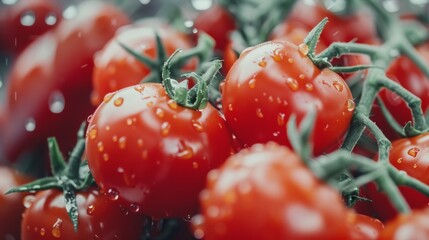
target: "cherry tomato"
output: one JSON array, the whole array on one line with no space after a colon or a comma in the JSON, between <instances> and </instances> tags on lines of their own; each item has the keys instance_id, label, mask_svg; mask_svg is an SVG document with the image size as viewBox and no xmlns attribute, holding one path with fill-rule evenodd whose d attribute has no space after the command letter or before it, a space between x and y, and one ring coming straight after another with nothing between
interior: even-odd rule
<instances>
[{"instance_id":1,"label":"cherry tomato","mask_svg":"<svg viewBox=\"0 0 429 240\"><path fill-rule=\"evenodd\" d=\"M47 190L37 193L29 208L24 211L21 227L22 240L47 239L127 239L139 239L143 229L143 218L135 214L129 212L118 206L104 195L93 189L88 189L87 191L77 193L76 197L78 208L79 223L77 232L74 231L73 225L67 213L63 192L56 190Z\"/></svg>"},{"instance_id":2,"label":"cherry tomato","mask_svg":"<svg viewBox=\"0 0 429 240\"><path fill-rule=\"evenodd\" d=\"M375 240L377 239L384 228L384 224L379 220L375 218L370 217L366 215L354 213L355 212L351 212L349 216L351 219L351 230L350 228L351 235L351 239L356 240Z\"/></svg>"},{"instance_id":3,"label":"cherry tomato","mask_svg":"<svg viewBox=\"0 0 429 240\"><path fill-rule=\"evenodd\" d=\"M128 87L107 95L104 101L92 115L87 132L87 154L89 166L97 183L107 194L112 195L125 207L137 208L139 213L157 218L178 217L189 217L196 213L198 206L198 193L204 187L206 174L210 170L219 166L232 152L232 137L226 125L225 121L214 107L210 105L199 111L183 107L167 96L165 90L161 84L155 83L145 83Z\"/></svg>"},{"instance_id":4,"label":"cherry tomato","mask_svg":"<svg viewBox=\"0 0 429 240\"><path fill-rule=\"evenodd\" d=\"M158 23L154 26L153 22L147 23L142 22L136 26L129 26L122 30L111 40L105 45L103 49L96 54L94 59L95 65L92 82L93 82L92 103L96 106L100 104L106 94L138 83L151 73L150 69L122 48L117 42L120 42L140 53L153 59L157 58L157 47L155 37L155 31L160 37L167 54L170 55L177 49L187 49L191 47L191 39L185 34L175 29L171 26L166 24ZM196 67L196 61L191 61L182 69L185 71L193 71Z\"/></svg>"},{"instance_id":5,"label":"cherry tomato","mask_svg":"<svg viewBox=\"0 0 429 240\"><path fill-rule=\"evenodd\" d=\"M313 142L315 154L320 154L330 150L340 144L349 125L355 105L350 90L344 81L339 75L328 69L319 70L304 53L295 45L289 42L266 42L256 46L246 49L235 63L226 77L222 90L222 106L228 125L233 133L243 145L251 146L252 144L273 141L290 146L286 133L286 125L291 115L296 114L298 124L314 107L317 112L314 129L311 138Z\"/></svg>"},{"instance_id":6,"label":"cherry tomato","mask_svg":"<svg viewBox=\"0 0 429 240\"><path fill-rule=\"evenodd\" d=\"M7 127L0 137L0 156L2 152L8 160L14 161L25 151L41 146L45 147L47 138L54 135L64 149L71 149L75 140L75 131L94 109L90 103L91 77L93 66L93 54L102 48L105 43L112 38L117 28L129 22L126 15L114 6L100 1L86 1L77 6L76 15L73 19L64 20L54 30L40 37L21 53L11 70L6 87L7 91L6 108L8 115L6 122Z\"/></svg>"},{"instance_id":7,"label":"cherry tomato","mask_svg":"<svg viewBox=\"0 0 429 240\"><path fill-rule=\"evenodd\" d=\"M427 224L429 220L429 210L426 206L426 208L419 210L414 210L411 214L405 215L399 215L394 219L386 224L384 231L381 232L379 239L382 240L401 240L405 239L422 240L426 239L429 235L429 225Z\"/></svg>"},{"instance_id":8,"label":"cherry tomato","mask_svg":"<svg viewBox=\"0 0 429 240\"><path fill-rule=\"evenodd\" d=\"M201 214L193 217L194 236L204 236L205 240L219 239L349 239L348 220L348 212L343 203L339 193L321 182L305 167L297 155L288 148L272 142L265 144L256 144L233 155L218 169L211 171L207 177L207 186L200 194Z\"/></svg>"},{"instance_id":9,"label":"cherry tomato","mask_svg":"<svg viewBox=\"0 0 429 240\"><path fill-rule=\"evenodd\" d=\"M0 226L0 239L20 239L20 225L22 217L21 216L24 211L24 199L28 194L24 193L20 193L5 195L4 193L10 189L29 182L31 181L31 178L23 175L19 173L10 167L6 166L0 166L0 174L1 178L0 185L0 219L2 220L2 224Z\"/></svg>"},{"instance_id":10,"label":"cherry tomato","mask_svg":"<svg viewBox=\"0 0 429 240\"><path fill-rule=\"evenodd\" d=\"M55 27L62 20L62 7L57 0L22 0L18 1L11 1L11 5L7 5L9 1L2 1L0 4L0 50L14 54L21 52L25 47L39 36Z\"/></svg>"}]
</instances>

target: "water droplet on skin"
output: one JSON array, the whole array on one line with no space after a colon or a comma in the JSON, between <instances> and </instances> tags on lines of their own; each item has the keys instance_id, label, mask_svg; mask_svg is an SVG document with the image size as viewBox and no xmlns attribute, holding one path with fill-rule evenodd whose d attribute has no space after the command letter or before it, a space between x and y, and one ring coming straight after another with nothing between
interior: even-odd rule
<instances>
[{"instance_id":1,"label":"water droplet on skin","mask_svg":"<svg viewBox=\"0 0 429 240\"><path fill-rule=\"evenodd\" d=\"M169 122L163 122L161 125L161 135L165 137L166 136L170 133L171 125Z\"/></svg>"},{"instance_id":2,"label":"water droplet on skin","mask_svg":"<svg viewBox=\"0 0 429 240\"><path fill-rule=\"evenodd\" d=\"M46 232L45 228L42 227L40 230L40 234L41 236L45 236Z\"/></svg>"},{"instance_id":3,"label":"water droplet on skin","mask_svg":"<svg viewBox=\"0 0 429 240\"><path fill-rule=\"evenodd\" d=\"M45 18L45 23L48 25L52 26L56 24L57 22L57 15L56 17L55 13L50 13L46 15Z\"/></svg>"},{"instance_id":4,"label":"water droplet on skin","mask_svg":"<svg viewBox=\"0 0 429 240\"><path fill-rule=\"evenodd\" d=\"M194 9L199 11L203 11L208 9L213 5L213 1L211 0L191 0L191 4Z\"/></svg>"},{"instance_id":5,"label":"water droplet on skin","mask_svg":"<svg viewBox=\"0 0 429 240\"><path fill-rule=\"evenodd\" d=\"M164 112L161 108L157 108L155 111L156 115L160 118L163 118L164 116Z\"/></svg>"},{"instance_id":6,"label":"water droplet on skin","mask_svg":"<svg viewBox=\"0 0 429 240\"><path fill-rule=\"evenodd\" d=\"M262 112L262 109L258 108L256 110L256 116L259 118L263 118L264 116Z\"/></svg>"},{"instance_id":7,"label":"water droplet on skin","mask_svg":"<svg viewBox=\"0 0 429 240\"><path fill-rule=\"evenodd\" d=\"M97 137L98 131L95 125L92 125L88 133L88 136L90 140L94 140Z\"/></svg>"},{"instance_id":8,"label":"water droplet on skin","mask_svg":"<svg viewBox=\"0 0 429 240\"><path fill-rule=\"evenodd\" d=\"M65 104L65 100L64 96L60 91L56 90L57 91L53 91L49 97L49 108L52 113L60 113L64 110Z\"/></svg>"},{"instance_id":9,"label":"water droplet on skin","mask_svg":"<svg viewBox=\"0 0 429 240\"><path fill-rule=\"evenodd\" d=\"M402 160L402 158L398 158L397 161L397 163L402 163L403 158Z\"/></svg>"},{"instance_id":10,"label":"water droplet on skin","mask_svg":"<svg viewBox=\"0 0 429 240\"><path fill-rule=\"evenodd\" d=\"M203 124L197 121L192 121L192 127L198 132L202 132L204 131L204 127Z\"/></svg>"},{"instance_id":11,"label":"water droplet on skin","mask_svg":"<svg viewBox=\"0 0 429 240\"><path fill-rule=\"evenodd\" d=\"M144 86L140 85L138 85L134 87L135 90L140 93L144 90Z\"/></svg>"},{"instance_id":12,"label":"water droplet on skin","mask_svg":"<svg viewBox=\"0 0 429 240\"><path fill-rule=\"evenodd\" d=\"M304 80L305 79L305 75L303 74L299 74L298 78L299 76L299 79Z\"/></svg>"},{"instance_id":13,"label":"water droplet on skin","mask_svg":"<svg viewBox=\"0 0 429 240\"><path fill-rule=\"evenodd\" d=\"M197 215L192 218L193 234L196 239L203 239L205 234L204 229L204 219L202 215Z\"/></svg>"},{"instance_id":14,"label":"water droplet on skin","mask_svg":"<svg viewBox=\"0 0 429 240\"><path fill-rule=\"evenodd\" d=\"M327 131L329 127L329 124L326 124L323 130L323 131Z\"/></svg>"},{"instance_id":15,"label":"water droplet on skin","mask_svg":"<svg viewBox=\"0 0 429 240\"><path fill-rule=\"evenodd\" d=\"M77 12L78 10L76 6L75 5L71 5L67 7L63 12L63 14L62 14L64 19L72 19L77 16Z\"/></svg>"},{"instance_id":16,"label":"water droplet on skin","mask_svg":"<svg viewBox=\"0 0 429 240\"><path fill-rule=\"evenodd\" d=\"M413 167L415 170L417 168L417 164L414 164Z\"/></svg>"},{"instance_id":17,"label":"water droplet on skin","mask_svg":"<svg viewBox=\"0 0 429 240\"><path fill-rule=\"evenodd\" d=\"M167 102L167 104L171 109L175 110L179 107L178 106L177 102L171 99Z\"/></svg>"},{"instance_id":18,"label":"water droplet on skin","mask_svg":"<svg viewBox=\"0 0 429 240\"><path fill-rule=\"evenodd\" d=\"M253 89L254 87L255 89L256 82L256 78L255 80L254 78L250 80L248 84L249 84L249 88Z\"/></svg>"},{"instance_id":19,"label":"water droplet on skin","mask_svg":"<svg viewBox=\"0 0 429 240\"><path fill-rule=\"evenodd\" d=\"M228 109L229 111L233 111L233 105L232 104L228 104Z\"/></svg>"},{"instance_id":20,"label":"water droplet on skin","mask_svg":"<svg viewBox=\"0 0 429 240\"><path fill-rule=\"evenodd\" d=\"M104 153L103 156L102 156L104 161L108 161L109 159L109 155L106 153Z\"/></svg>"},{"instance_id":21,"label":"water droplet on skin","mask_svg":"<svg viewBox=\"0 0 429 240\"><path fill-rule=\"evenodd\" d=\"M276 49L271 53L270 57L271 56L273 60L277 62L281 62L283 60L284 56L284 55L281 51L281 49Z\"/></svg>"},{"instance_id":22,"label":"water droplet on skin","mask_svg":"<svg viewBox=\"0 0 429 240\"><path fill-rule=\"evenodd\" d=\"M101 141L97 143L97 148L99 152L103 152L104 150L104 146L103 141L102 143Z\"/></svg>"},{"instance_id":23,"label":"water droplet on skin","mask_svg":"<svg viewBox=\"0 0 429 240\"><path fill-rule=\"evenodd\" d=\"M407 152L408 155L412 157L416 157L417 155L420 151L420 149L415 147L411 147L413 148L410 148Z\"/></svg>"},{"instance_id":24,"label":"water droplet on skin","mask_svg":"<svg viewBox=\"0 0 429 240\"><path fill-rule=\"evenodd\" d=\"M144 143L142 139L138 139L137 141L137 145L140 147L141 147L145 144Z\"/></svg>"},{"instance_id":25,"label":"water droplet on skin","mask_svg":"<svg viewBox=\"0 0 429 240\"><path fill-rule=\"evenodd\" d=\"M186 160L192 158L194 154L193 149L189 146L183 141L180 141L177 154L176 153L177 158Z\"/></svg>"},{"instance_id":26,"label":"water droplet on skin","mask_svg":"<svg viewBox=\"0 0 429 240\"><path fill-rule=\"evenodd\" d=\"M281 126L285 125L285 114L283 113L279 113L277 116L277 123L280 127Z\"/></svg>"},{"instance_id":27,"label":"water droplet on skin","mask_svg":"<svg viewBox=\"0 0 429 240\"><path fill-rule=\"evenodd\" d=\"M292 58L288 58L288 62L292 64L293 62L294 64L294 59Z\"/></svg>"},{"instance_id":28,"label":"water droplet on skin","mask_svg":"<svg viewBox=\"0 0 429 240\"><path fill-rule=\"evenodd\" d=\"M346 107L347 111L351 112L354 111L355 107L355 103L352 99L348 99L346 102Z\"/></svg>"},{"instance_id":29,"label":"water droplet on skin","mask_svg":"<svg viewBox=\"0 0 429 240\"><path fill-rule=\"evenodd\" d=\"M136 204L130 204L129 210L130 209L132 212L136 213L140 211L140 207Z\"/></svg>"},{"instance_id":30,"label":"water droplet on skin","mask_svg":"<svg viewBox=\"0 0 429 240\"><path fill-rule=\"evenodd\" d=\"M286 83L289 88L293 91L294 91L298 90L299 86L297 80L289 77L286 79Z\"/></svg>"},{"instance_id":31,"label":"water droplet on skin","mask_svg":"<svg viewBox=\"0 0 429 240\"><path fill-rule=\"evenodd\" d=\"M23 26L30 26L34 25L34 24L36 20L35 13L32 11L26 11L21 15L20 22Z\"/></svg>"},{"instance_id":32,"label":"water droplet on skin","mask_svg":"<svg viewBox=\"0 0 429 240\"><path fill-rule=\"evenodd\" d=\"M126 138L127 137L123 136L119 138L118 141L118 145L120 149L125 149L126 145Z\"/></svg>"},{"instance_id":33,"label":"water droplet on skin","mask_svg":"<svg viewBox=\"0 0 429 240\"><path fill-rule=\"evenodd\" d=\"M199 166L200 165L196 162L193 162L192 165L194 169L197 169Z\"/></svg>"},{"instance_id":34,"label":"water droplet on skin","mask_svg":"<svg viewBox=\"0 0 429 240\"><path fill-rule=\"evenodd\" d=\"M298 50L300 53L301 54L305 56L308 55L309 51L309 46L307 44L303 43L302 43L298 46Z\"/></svg>"},{"instance_id":35,"label":"water droplet on skin","mask_svg":"<svg viewBox=\"0 0 429 240\"><path fill-rule=\"evenodd\" d=\"M112 137L112 141L115 142L119 141L118 140L118 136L117 135L113 135Z\"/></svg>"},{"instance_id":36,"label":"water droplet on skin","mask_svg":"<svg viewBox=\"0 0 429 240\"><path fill-rule=\"evenodd\" d=\"M115 94L113 93L109 93L105 95L103 99L104 104L105 103L108 103L112 98Z\"/></svg>"},{"instance_id":37,"label":"water droplet on skin","mask_svg":"<svg viewBox=\"0 0 429 240\"><path fill-rule=\"evenodd\" d=\"M119 97L115 99L114 102L114 106L117 106L118 107L122 105L124 101L125 100L121 97Z\"/></svg>"},{"instance_id":38,"label":"water droplet on skin","mask_svg":"<svg viewBox=\"0 0 429 240\"><path fill-rule=\"evenodd\" d=\"M133 122L131 118L127 118L126 120L126 124L129 126L130 126L134 123Z\"/></svg>"},{"instance_id":39,"label":"water droplet on skin","mask_svg":"<svg viewBox=\"0 0 429 240\"><path fill-rule=\"evenodd\" d=\"M115 201L119 199L119 193L116 189L112 188L109 188L107 192L106 193L107 196L110 200Z\"/></svg>"},{"instance_id":40,"label":"water droplet on skin","mask_svg":"<svg viewBox=\"0 0 429 240\"><path fill-rule=\"evenodd\" d=\"M35 118L29 118L26 123L25 126L25 130L29 132L33 132L36 128L36 123L34 119Z\"/></svg>"},{"instance_id":41,"label":"water droplet on skin","mask_svg":"<svg viewBox=\"0 0 429 240\"><path fill-rule=\"evenodd\" d=\"M267 63L265 59L266 58L263 58L259 59L259 60L257 64L261 67L266 67Z\"/></svg>"},{"instance_id":42,"label":"water droplet on skin","mask_svg":"<svg viewBox=\"0 0 429 240\"><path fill-rule=\"evenodd\" d=\"M93 204L89 204L91 205L88 205L87 209L87 213L88 215L92 215L92 212L93 214L95 210L95 206Z\"/></svg>"},{"instance_id":43,"label":"water droplet on skin","mask_svg":"<svg viewBox=\"0 0 429 240\"><path fill-rule=\"evenodd\" d=\"M308 91L312 91L314 89L314 85L311 83L306 83L305 85L305 89Z\"/></svg>"},{"instance_id":44,"label":"water droplet on skin","mask_svg":"<svg viewBox=\"0 0 429 240\"><path fill-rule=\"evenodd\" d=\"M23 205L25 208L29 208L31 206L35 199L35 196L33 195L26 195L23 199Z\"/></svg>"},{"instance_id":45,"label":"water droplet on skin","mask_svg":"<svg viewBox=\"0 0 429 240\"><path fill-rule=\"evenodd\" d=\"M93 117L92 113L91 116L90 114L87 118L87 122L90 123Z\"/></svg>"},{"instance_id":46,"label":"water droplet on skin","mask_svg":"<svg viewBox=\"0 0 429 240\"><path fill-rule=\"evenodd\" d=\"M61 238L62 233L61 232L62 224L63 220L59 218L57 218L56 222L53 224L51 234L52 232L52 236L56 238Z\"/></svg>"},{"instance_id":47,"label":"water droplet on skin","mask_svg":"<svg viewBox=\"0 0 429 240\"><path fill-rule=\"evenodd\" d=\"M343 84L337 81L334 81L333 84L334 88L338 91L340 92L343 91L344 86L343 85Z\"/></svg>"}]
</instances>

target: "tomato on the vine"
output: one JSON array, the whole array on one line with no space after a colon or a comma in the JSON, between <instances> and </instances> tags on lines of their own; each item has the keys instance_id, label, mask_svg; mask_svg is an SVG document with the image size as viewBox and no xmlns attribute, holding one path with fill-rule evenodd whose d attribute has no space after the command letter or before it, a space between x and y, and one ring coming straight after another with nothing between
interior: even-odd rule
<instances>
[{"instance_id":1,"label":"tomato on the vine","mask_svg":"<svg viewBox=\"0 0 429 240\"><path fill-rule=\"evenodd\" d=\"M265 144L256 144L233 155L218 169L211 171L207 177L207 186L200 194L201 214L193 218L194 236L203 236L205 240L218 239L230 240L241 239L350 239L350 233L348 227L348 211L342 201L340 194L332 188L324 184L311 173L298 156L287 147L272 142Z\"/></svg>"},{"instance_id":2,"label":"tomato on the vine","mask_svg":"<svg viewBox=\"0 0 429 240\"><path fill-rule=\"evenodd\" d=\"M385 225L385 229L381 233L379 239L382 240L401 240L405 239L422 240L426 239L429 235L429 225L427 224L429 220L429 208L425 208L420 210L415 210L408 214L403 214L399 215L394 219Z\"/></svg>"},{"instance_id":3,"label":"tomato on the vine","mask_svg":"<svg viewBox=\"0 0 429 240\"><path fill-rule=\"evenodd\" d=\"M181 106L167 95L166 91L160 83L144 83L125 88L113 93L108 94L92 116L87 131L87 154L89 166L98 185L109 195L119 203L140 213L157 218L170 217L189 217L196 213L198 206L198 194L205 184L205 177L208 171L219 166L232 152L232 136L223 118L215 108L209 104L199 111Z\"/></svg>"},{"instance_id":4,"label":"tomato on the vine","mask_svg":"<svg viewBox=\"0 0 429 240\"><path fill-rule=\"evenodd\" d=\"M76 232L66 210L63 192L56 190L48 190L42 191L36 194L30 205L24 212L21 227L21 240L48 239L115 239L139 239L143 231L143 218L140 216L126 210L114 203L106 196L93 188L91 188L83 192L76 193L76 198L78 209L79 224Z\"/></svg>"},{"instance_id":5,"label":"tomato on the vine","mask_svg":"<svg viewBox=\"0 0 429 240\"><path fill-rule=\"evenodd\" d=\"M314 108L317 112L314 129L311 137L316 155L329 151L340 144L349 126L355 104L348 86L339 75L328 69L319 70L306 55L305 47L299 47L289 42L271 41L247 49L242 53L229 72L222 87L222 106L227 122L233 133L243 145L251 146L252 144L273 141L290 146L286 133L286 124L291 115L295 115L298 123Z\"/></svg>"},{"instance_id":6,"label":"tomato on the vine","mask_svg":"<svg viewBox=\"0 0 429 240\"><path fill-rule=\"evenodd\" d=\"M351 218L350 223L351 229L350 227L351 239L356 240L375 240L377 239L384 228L384 224L379 220L375 218L363 214L353 213L355 212L350 212L349 218Z\"/></svg>"}]
</instances>

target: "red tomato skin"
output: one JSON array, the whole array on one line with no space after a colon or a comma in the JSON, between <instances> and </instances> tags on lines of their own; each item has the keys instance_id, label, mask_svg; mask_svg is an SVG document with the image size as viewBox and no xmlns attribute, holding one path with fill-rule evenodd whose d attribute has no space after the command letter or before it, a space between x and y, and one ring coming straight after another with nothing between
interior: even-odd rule
<instances>
[{"instance_id":1,"label":"red tomato skin","mask_svg":"<svg viewBox=\"0 0 429 240\"><path fill-rule=\"evenodd\" d=\"M101 49L106 42L112 38L117 28L129 22L126 15L114 6L106 3L95 1L87 1L78 5L76 18L62 21L54 31L47 33L31 44L17 59L11 71L6 87L6 105L5 110L9 113L5 123L7 127L0 138L0 152L11 161L15 161L24 151L40 146L46 146L46 139L55 135L63 149L71 149L76 139L76 131L80 125L94 109L90 102L91 80L93 65L92 57L95 52ZM62 111L51 111L50 104L58 97L64 103ZM31 119L35 125L28 131L25 126Z\"/></svg>"},{"instance_id":2,"label":"red tomato skin","mask_svg":"<svg viewBox=\"0 0 429 240\"><path fill-rule=\"evenodd\" d=\"M256 144L251 147L231 156L220 168L209 173L206 187L200 194L201 214L193 219L195 235L204 235L204 240L221 239L225 240L241 239L350 239L348 227L348 214L339 194L333 189L321 183L302 163L298 156L286 147L273 143Z\"/></svg>"},{"instance_id":3,"label":"red tomato skin","mask_svg":"<svg viewBox=\"0 0 429 240\"><path fill-rule=\"evenodd\" d=\"M20 0L14 4L0 7L0 50L15 55L19 53L27 46L39 36L52 29L62 20L62 7L57 0ZM23 25L20 20L27 15L25 14L33 15L34 19L34 23L30 23Z\"/></svg>"},{"instance_id":4,"label":"red tomato skin","mask_svg":"<svg viewBox=\"0 0 429 240\"><path fill-rule=\"evenodd\" d=\"M424 240L428 238L429 234L429 225L427 224L429 220L429 210L426 206L426 208L412 211L409 215L398 215L397 217L386 224L384 231L382 231L380 235L379 240L402 240L406 239L419 240Z\"/></svg>"},{"instance_id":5,"label":"red tomato skin","mask_svg":"<svg viewBox=\"0 0 429 240\"><path fill-rule=\"evenodd\" d=\"M79 219L77 232L74 231L71 221L66 211L63 192L56 190L48 190L37 193L30 207L24 211L21 227L22 240L47 239L61 239L65 240L84 239L139 239L142 233L143 227L143 218L135 214L126 211L111 201L105 196L94 189L90 189L84 192L79 192L76 197L78 206Z\"/></svg>"},{"instance_id":6,"label":"red tomato skin","mask_svg":"<svg viewBox=\"0 0 429 240\"><path fill-rule=\"evenodd\" d=\"M125 51L118 43L118 41L146 56L153 59L157 56L155 36L155 30L159 35L166 51L167 55L171 55L176 49L190 49L192 41L186 34L176 30L170 25L159 23L154 27L151 22L147 23L143 23L134 26L130 25L122 27L117 35L106 44L103 49L96 54L94 58L95 65L92 79L93 85L93 90L91 100L93 105L97 106L103 101L103 97L108 93L136 84L142 81L144 77L150 74L150 69L142 63L138 61L135 57ZM196 61L191 61L183 67L183 71L193 71L196 67Z\"/></svg>"},{"instance_id":7,"label":"red tomato skin","mask_svg":"<svg viewBox=\"0 0 429 240\"><path fill-rule=\"evenodd\" d=\"M0 166L0 174L1 178L0 185L0 219L2 224L0 224L0 239L20 239L20 225L22 218L21 216L25 209L23 204L24 198L29 194L25 193L14 193L6 195L4 193L12 188L25 184L31 181L31 178L22 174L7 166Z\"/></svg>"},{"instance_id":8,"label":"red tomato skin","mask_svg":"<svg viewBox=\"0 0 429 240\"><path fill-rule=\"evenodd\" d=\"M232 137L223 118L213 106L209 105L201 111L197 111L180 106L168 97L161 84L153 83L147 83L128 87L106 96L105 100L94 113L89 124L87 138L87 155L90 168L97 183L107 194L115 196L116 201L126 207L138 206L139 213L157 218L172 217L189 217L196 213L198 206L198 193L204 187L206 174L210 170L219 166L232 152Z\"/></svg>"},{"instance_id":9,"label":"red tomato skin","mask_svg":"<svg viewBox=\"0 0 429 240\"><path fill-rule=\"evenodd\" d=\"M383 230L384 228L384 224L379 220L363 214L360 214L352 212L350 213L351 223L351 228L350 230L352 238L350 239L355 240L377 240L380 234Z\"/></svg>"},{"instance_id":10,"label":"red tomato skin","mask_svg":"<svg viewBox=\"0 0 429 240\"><path fill-rule=\"evenodd\" d=\"M245 50L233 66L226 77L222 92L222 106L228 125L241 144L249 146L255 143L264 143L270 141L274 141L290 147L286 134L286 125L290 116L295 113L298 124L314 106L316 107L317 115L312 138L315 154L321 154L340 144L349 125L354 108L353 98L344 80L337 74L327 69L319 70L308 57L300 53L297 46L289 42L266 42Z\"/></svg>"}]
</instances>

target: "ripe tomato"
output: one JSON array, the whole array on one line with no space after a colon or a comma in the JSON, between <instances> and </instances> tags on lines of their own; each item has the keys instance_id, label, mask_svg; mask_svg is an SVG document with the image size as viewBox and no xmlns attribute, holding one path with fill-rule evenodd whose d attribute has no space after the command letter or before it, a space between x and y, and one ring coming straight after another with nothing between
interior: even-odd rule
<instances>
[{"instance_id":1,"label":"ripe tomato","mask_svg":"<svg viewBox=\"0 0 429 240\"><path fill-rule=\"evenodd\" d=\"M212 171L208 174L206 187L200 194L201 214L193 218L194 230L194 236L204 236L205 240L218 239L310 239L349 239L348 220L348 212L343 203L339 193L319 181L303 164L299 157L288 148L272 142L265 144L256 144L233 155L218 169Z\"/></svg>"},{"instance_id":2,"label":"ripe tomato","mask_svg":"<svg viewBox=\"0 0 429 240\"><path fill-rule=\"evenodd\" d=\"M77 193L76 199L78 207L79 221L78 231L75 232L69 216L67 214L63 192L56 190L48 190L42 191L36 194L33 201L28 209L24 211L21 227L22 240L47 239L126 239L139 239L143 230L143 218L135 214L127 212L122 208L118 206L105 196L94 189L88 189L87 191Z\"/></svg>"},{"instance_id":3,"label":"ripe tomato","mask_svg":"<svg viewBox=\"0 0 429 240\"><path fill-rule=\"evenodd\" d=\"M103 98L106 94L138 83L151 73L150 68L140 62L133 56L124 50L118 43L118 41L124 44L132 49L153 59L157 58L157 46L155 38L155 31L159 34L167 54L170 55L178 48L187 49L191 47L191 39L186 34L174 29L171 25L157 23L156 26L146 24L143 22L136 26L129 26L122 30L112 39L105 45L103 49L96 54L94 60L95 66L92 80L94 89L92 93L91 100L93 105L98 106L103 100ZM196 61L191 61L182 69L185 71L193 71L196 67Z\"/></svg>"},{"instance_id":4,"label":"ripe tomato","mask_svg":"<svg viewBox=\"0 0 429 240\"><path fill-rule=\"evenodd\" d=\"M46 139L51 136L56 136L63 149L70 149L75 139L75 131L81 123L95 109L90 103L91 77L93 66L93 54L102 48L105 43L113 36L117 28L129 22L126 15L114 6L100 1L86 1L77 6L76 15L73 19L64 20L54 30L40 37L20 54L11 70L6 87L7 91L6 108L8 115L6 122L7 127L0 137L0 156L2 152L8 160L14 161L25 151L40 146L46 147Z\"/></svg>"},{"instance_id":5,"label":"ripe tomato","mask_svg":"<svg viewBox=\"0 0 429 240\"><path fill-rule=\"evenodd\" d=\"M3 1L0 5L5 5L0 7L0 50L14 54L21 52L28 44L44 33L54 28L62 19L62 13L61 11L62 7L57 0L23 0L19 1L12 1L11 5L6 4L11 1Z\"/></svg>"},{"instance_id":6,"label":"ripe tomato","mask_svg":"<svg viewBox=\"0 0 429 240\"><path fill-rule=\"evenodd\" d=\"M314 154L321 154L340 144L349 125L355 105L350 90L344 81L339 75L328 69L319 70L304 53L295 45L289 42L266 42L244 51L226 76L222 92L222 106L227 122L233 133L242 144L249 146L255 143L262 143L273 141L290 146L286 133L286 125L290 116L295 114L299 123L311 109L316 108L317 114L314 130L311 137L314 147Z\"/></svg>"},{"instance_id":7,"label":"ripe tomato","mask_svg":"<svg viewBox=\"0 0 429 240\"><path fill-rule=\"evenodd\" d=\"M421 99L421 106L424 112L428 111L429 103L429 79L407 56L400 56L388 67L386 74L392 80L400 84L406 89ZM412 120L412 115L406 103L397 95L389 90L384 89L380 91L379 95L387 108L400 125L404 126L407 122ZM399 137L386 121L379 108L373 108L373 119L386 135L391 139L396 139ZM422 58L429 64L429 42L415 48Z\"/></svg>"},{"instance_id":8,"label":"ripe tomato","mask_svg":"<svg viewBox=\"0 0 429 240\"><path fill-rule=\"evenodd\" d=\"M90 121L87 133L87 154L89 166L96 182L104 191L120 204L143 214L157 218L174 217L187 217L196 213L198 206L198 194L205 184L205 178L208 171L219 166L232 152L232 137L226 125L225 121L214 107L210 105L199 111L182 107L169 97L161 84L157 83L145 83L128 87L107 95L102 103L94 113Z\"/></svg>"},{"instance_id":9,"label":"ripe tomato","mask_svg":"<svg viewBox=\"0 0 429 240\"><path fill-rule=\"evenodd\" d=\"M406 239L421 240L427 239L429 235L429 225L427 224L429 220L429 210L426 206L426 208L419 210L414 210L411 214L405 215L400 215L391 221L386 224L384 231L381 232L379 239L382 240L402 240Z\"/></svg>"},{"instance_id":10,"label":"ripe tomato","mask_svg":"<svg viewBox=\"0 0 429 240\"><path fill-rule=\"evenodd\" d=\"M31 181L31 178L23 175L19 173L10 167L4 166L0 166L0 174L1 178L0 185L0 218L2 222L0 225L0 239L20 239L20 225L22 218L21 216L24 211L24 205L23 203L24 197L28 195L25 193L20 193L5 195L5 192L13 187L16 187L20 185L25 184Z\"/></svg>"},{"instance_id":11,"label":"ripe tomato","mask_svg":"<svg viewBox=\"0 0 429 240\"><path fill-rule=\"evenodd\" d=\"M379 220L375 218L370 217L366 215L354 213L355 212L351 212L349 216L351 219L351 227L350 231L351 235L351 239L356 240L374 240L378 239L379 235L383 231L384 227L383 223Z\"/></svg>"}]
</instances>

